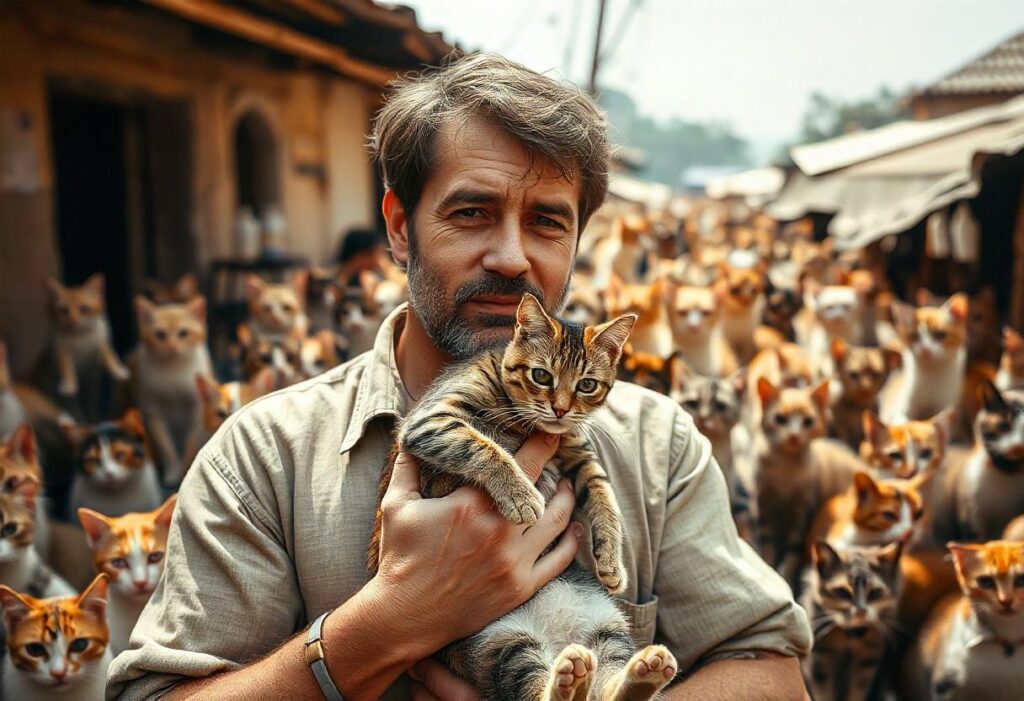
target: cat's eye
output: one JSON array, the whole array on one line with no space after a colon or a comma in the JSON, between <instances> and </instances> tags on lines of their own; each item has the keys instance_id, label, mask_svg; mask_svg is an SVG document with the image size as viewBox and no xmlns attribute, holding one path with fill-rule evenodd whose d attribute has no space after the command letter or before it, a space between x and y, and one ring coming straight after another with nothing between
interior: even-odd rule
<instances>
[{"instance_id":1,"label":"cat's eye","mask_svg":"<svg viewBox=\"0 0 1024 701\"><path fill-rule=\"evenodd\" d=\"M7 538L13 536L17 532L18 528L18 524L14 522L10 522L3 525L2 529L0 529L0 537Z\"/></svg>"},{"instance_id":2,"label":"cat's eye","mask_svg":"<svg viewBox=\"0 0 1024 701\"><path fill-rule=\"evenodd\" d=\"M154 332L154 335L158 341L165 341L167 338L167 333L164 329L159 329Z\"/></svg>"},{"instance_id":3,"label":"cat's eye","mask_svg":"<svg viewBox=\"0 0 1024 701\"><path fill-rule=\"evenodd\" d=\"M814 423L814 419L810 417L804 417L801 425L805 428L809 428L813 427Z\"/></svg>"},{"instance_id":4,"label":"cat's eye","mask_svg":"<svg viewBox=\"0 0 1024 701\"><path fill-rule=\"evenodd\" d=\"M187 338L188 334L188 330L186 329L179 329L177 333L177 335L179 339L183 339Z\"/></svg>"},{"instance_id":5,"label":"cat's eye","mask_svg":"<svg viewBox=\"0 0 1024 701\"><path fill-rule=\"evenodd\" d=\"M548 370L541 368L533 368L531 374L533 381L544 386L551 386L553 383L553 376Z\"/></svg>"},{"instance_id":6,"label":"cat's eye","mask_svg":"<svg viewBox=\"0 0 1024 701\"><path fill-rule=\"evenodd\" d=\"M42 658L48 657L48 653L46 647L39 643L30 643L25 646L25 653L31 657Z\"/></svg>"},{"instance_id":7,"label":"cat's eye","mask_svg":"<svg viewBox=\"0 0 1024 701\"><path fill-rule=\"evenodd\" d=\"M879 588L875 588L870 591L868 595L868 602L876 602L880 600L884 595L884 591Z\"/></svg>"},{"instance_id":8,"label":"cat's eye","mask_svg":"<svg viewBox=\"0 0 1024 701\"><path fill-rule=\"evenodd\" d=\"M775 423L780 426L785 426L788 422L788 417L782 414L777 414L774 418Z\"/></svg>"},{"instance_id":9,"label":"cat's eye","mask_svg":"<svg viewBox=\"0 0 1024 701\"><path fill-rule=\"evenodd\" d=\"M269 313L273 310L272 309L271 305L267 304L262 305L262 309L265 313Z\"/></svg>"},{"instance_id":10,"label":"cat's eye","mask_svg":"<svg viewBox=\"0 0 1024 701\"><path fill-rule=\"evenodd\" d=\"M293 306L289 304L286 304L282 306L282 310L287 313L292 313L293 311Z\"/></svg>"},{"instance_id":11,"label":"cat's eye","mask_svg":"<svg viewBox=\"0 0 1024 701\"><path fill-rule=\"evenodd\" d=\"M848 601L852 601L853 597L851 590L845 587L836 587L831 590L831 594L836 597Z\"/></svg>"},{"instance_id":12,"label":"cat's eye","mask_svg":"<svg viewBox=\"0 0 1024 701\"><path fill-rule=\"evenodd\" d=\"M978 586L982 589L991 591L996 589L996 584L995 579L991 576L984 576L978 577L976 581Z\"/></svg>"},{"instance_id":13,"label":"cat's eye","mask_svg":"<svg viewBox=\"0 0 1024 701\"><path fill-rule=\"evenodd\" d=\"M163 558L165 554L161 551L154 551L149 554L147 560L149 564L158 564Z\"/></svg>"},{"instance_id":14,"label":"cat's eye","mask_svg":"<svg viewBox=\"0 0 1024 701\"><path fill-rule=\"evenodd\" d=\"M89 640L85 638L75 638L70 644L68 649L72 653L83 653L89 646Z\"/></svg>"},{"instance_id":15,"label":"cat's eye","mask_svg":"<svg viewBox=\"0 0 1024 701\"><path fill-rule=\"evenodd\" d=\"M932 336L934 340L941 343L947 338L947 332L943 331L937 331L932 331Z\"/></svg>"},{"instance_id":16,"label":"cat's eye","mask_svg":"<svg viewBox=\"0 0 1024 701\"><path fill-rule=\"evenodd\" d=\"M852 371L848 373L849 377L852 381L858 381L860 378L860 373L857 371Z\"/></svg>"},{"instance_id":17,"label":"cat's eye","mask_svg":"<svg viewBox=\"0 0 1024 701\"><path fill-rule=\"evenodd\" d=\"M883 518L887 521L894 523L898 521L899 517L897 513L892 511L886 511L882 513Z\"/></svg>"},{"instance_id":18,"label":"cat's eye","mask_svg":"<svg viewBox=\"0 0 1024 701\"><path fill-rule=\"evenodd\" d=\"M594 379L588 378L582 378L577 384L577 391L584 394L589 394L593 392L597 389L598 385Z\"/></svg>"},{"instance_id":19,"label":"cat's eye","mask_svg":"<svg viewBox=\"0 0 1024 701\"><path fill-rule=\"evenodd\" d=\"M933 455L933 450L929 448L925 448L920 451L919 455L920 459L926 460L930 460Z\"/></svg>"},{"instance_id":20,"label":"cat's eye","mask_svg":"<svg viewBox=\"0 0 1024 701\"><path fill-rule=\"evenodd\" d=\"M115 558L110 561L111 566L117 569L128 569L128 561L124 558Z\"/></svg>"},{"instance_id":21,"label":"cat's eye","mask_svg":"<svg viewBox=\"0 0 1024 701\"><path fill-rule=\"evenodd\" d=\"M9 493L15 491L18 485L18 479L15 477L9 477L4 483L4 491Z\"/></svg>"},{"instance_id":22,"label":"cat's eye","mask_svg":"<svg viewBox=\"0 0 1024 701\"><path fill-rule=\"evenodd\" d=\"M225 419L230 415L230 411L229 411L225 409L218 409L217 412L217 416L221 419Z\"/></svg>"},{"instance_id":23,"label":"cat's eye","mask_svg":"<svg viewBox=\"0 0 1024 701\"><path fill-rule=\"evenodd\" d=\"M903 459L903 453L896 451L892 451L887 454L888 459L894 462L901 462Z\"/></svg>"},{"instance_id":24,"label":"cat's eye","mask_svg":"<svg viewBox=\"0 0 1024 701\"><path fill-rule=\"evenodd\" d=\"M688 409L695 411L699 409L699 400L695 399L688 399L683 402L683 406Z\"/></svg>"},{"instance_id":25,"label":"cat's eye","mask_svg":"<svg viewBox=\"0 0 1024 701\"><path fill-rule=\"evenodd\" d=\"M724 413L728 408L723 402L719 401L714 401L713 406L714 410L718 413Z\"/></svg>"},{"instance_id":26,"label":"cat's eye","mask_svg":"<svg viewBox=\"0 0 1024 701\"><path fill-rule=\"evenodd\" d=\"M79 310L80 314L84 315L88 315L91 311L90 307L84 305L80 305Z\"/></svg>"},{"instance_id":27,"label":"cat's eye","mask_svg":"<svg viewBox=\"0 0 1024 701\"><path fill-rule=\"evenodd\" d=\"M1017 575L1014 580L1013 584L1015 588L1020 589L1024 588L1024 574L1020 575Z\"/></svg>"}]
</instances>

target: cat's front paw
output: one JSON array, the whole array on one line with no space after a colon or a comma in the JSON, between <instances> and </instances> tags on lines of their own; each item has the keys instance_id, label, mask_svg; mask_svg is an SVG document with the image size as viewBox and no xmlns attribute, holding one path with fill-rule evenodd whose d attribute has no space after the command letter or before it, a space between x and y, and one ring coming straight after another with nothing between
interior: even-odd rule
<instances>
[{"instance_id":1,"label":"cat's front paw","mask_svg":"<svg viewBox=\"0 0 1024 701\"><path fill-rule=\"evenodd\" d=\"M560 653L552 667L545 701L584 701L588 698L597 664L596 655L581 645L570 644Z\"/></svg>"},{"instance_id":2,"label":"cat's front paw","mask_svg":"<svg viewBox=\"0 0 1024 701\"><path fill-rule=\"evenodd\" d=\"M77 378L73 377L66 377L59 382L58 391L61 396L66 396L68 397L77 395L79 390L78 385Z\"/></svg>"},{"instance_id":3,"label":"cat's front paw","mask_svg":"<svg viewBox=\"0 0 1024 701\"><path fill-rule=\"evenodd\" d=\"M593 537L593 547L596 569L596 575L601 584L613 595L624 592L628 584L628 577L622 555L621 536L617 531L604 534L596 531Z\"/></svg>"},{"instance_id":4,"label":"cat's front paw","mask_svg":"<svg viewBox=\"0 0 1024 701\"><path fill-rule=\"evenodd\" d=\"M539 491L525 477L516 481L492 495L499 512L511 523L519 525L534 525L544 512L545 501Z\"/></svg>"}]
</instances>

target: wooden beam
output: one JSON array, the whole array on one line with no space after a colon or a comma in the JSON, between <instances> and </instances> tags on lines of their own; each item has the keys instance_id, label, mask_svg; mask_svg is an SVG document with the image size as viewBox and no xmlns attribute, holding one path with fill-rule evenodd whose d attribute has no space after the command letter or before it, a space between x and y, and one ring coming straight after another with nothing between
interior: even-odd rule
<instances>
[{"instance_id":1,"label":"wooden beam","mask_svg":"<svg viewBox=\"0 0 1024 701\"><path fill-rule=\"evenodd\" d=\"M307 36L268 20L250 15L244 11L210 0L143 0L148 4L177 15L191 21L220 30L298 57L307 59L330 68L341 74L378 86L383 86L395 77L395 71L352 57L343 49Z\"/></svg>"},{"instance_id":2,"label":"wooden beam","mask_svg":"<svg viewBox=\"0 0 1024 701\"><path fill-rule=\"evenodd\" d=\"M334 5L320 0L285 0L286 3L297 9L326 23L338 26L345 24L348 20L346 13Z\"/></svg>"}]
</instances>

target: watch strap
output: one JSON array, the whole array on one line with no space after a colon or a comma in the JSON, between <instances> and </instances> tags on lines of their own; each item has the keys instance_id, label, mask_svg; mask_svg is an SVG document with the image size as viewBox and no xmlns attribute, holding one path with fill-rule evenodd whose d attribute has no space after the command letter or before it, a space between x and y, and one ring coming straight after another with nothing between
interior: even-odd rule
<instances>
[{"instance_id":1,"label":"watch strap","mask_svg":"<svg viewBox=\"0 0 1024 701\"><path fill-rule=\"evenodd\" d=\"M324 697L329 701L344 701L343 697L328 672L324 658L322 639L322 629L324 620L332 611L327 611L315 619L309 629L305 644L305 658L319 686Z\"/></svg>"}]
</instances>

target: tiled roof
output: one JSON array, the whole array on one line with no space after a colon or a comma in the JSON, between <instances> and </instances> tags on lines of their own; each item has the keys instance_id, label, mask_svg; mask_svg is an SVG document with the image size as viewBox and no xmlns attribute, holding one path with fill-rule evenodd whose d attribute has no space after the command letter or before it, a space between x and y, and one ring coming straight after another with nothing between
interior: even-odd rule
<instances>
[{"instance_id":1,"label":"tiled roof","mask_svg":"<svg viewBox=\"0 0 1024 701\"><path fill-rule=\"evenodd\" d=\"M1024 92L1024 31L1003 42L984 55L970 62L922 91L929 95L949 95L1007 93L1014 94Z\"/></svg>"}]
</instances>

